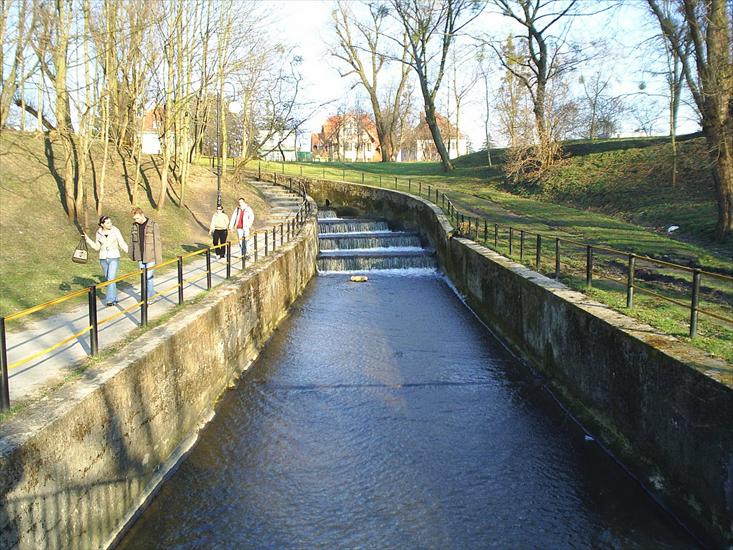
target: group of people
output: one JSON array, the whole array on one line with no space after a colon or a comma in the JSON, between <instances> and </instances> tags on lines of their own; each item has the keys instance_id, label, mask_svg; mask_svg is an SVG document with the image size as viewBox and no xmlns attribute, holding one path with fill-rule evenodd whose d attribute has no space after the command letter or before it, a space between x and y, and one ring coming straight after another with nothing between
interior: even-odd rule
<instances>
[{"instance_id":1,"label":"group of people","mask_svg":"<svg viewBox=\"0 0 733 550\"><path fill-rule=\"evenodd\" d=\"M245 240L249 235L250 230L254 222L254 213L252 209L246 202L244 198L240 197L231 218L225 213L223 206L219 204L211 220L209 232L213 239L213 243L215 252L220 259L226 257L226 244L229 230L236 230L241 252L245 255Z\"/></svg>"},{"instance_id":2,"label":"group of people","mask_svg":"<svg viewBox=\"0 0 733 550\"><path fill-rule=\"evenodd\" d=\"M147 297L155 295L153 266L162 262L162 245L159 225L153 220L147 217L141 208L135 207L131 212L133 220L130 235L130 248L122 235L109 216L104 215L99 218L98 227L93 239L84 233L82 235L89 246L99 252L99 259L105 281L110 281L117 277L121 255L121 250L130 254L133 261L137 261L140 268L147 268ZM254 212L242 197L239 200L231 219L225 213L220 203L211 221L209 233L213 238L213 242L217 255L222 259L226 254L225 246L229 229L236 229L243 255L245 251L245 241L254 222ZM115 306L118 302L116 283L107 284L106 306Z\"/></svg>"}]
</instances>

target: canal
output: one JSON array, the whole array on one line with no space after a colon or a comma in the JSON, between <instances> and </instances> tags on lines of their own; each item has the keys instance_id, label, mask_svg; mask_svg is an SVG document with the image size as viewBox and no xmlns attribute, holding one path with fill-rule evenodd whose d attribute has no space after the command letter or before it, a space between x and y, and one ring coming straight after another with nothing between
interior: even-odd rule
<instances>
[{"instance_id":1,"label":"canal","mask_svg":"<svg viewBox=\"0 0 733 550\"><path fill-rule=\"evenodd\" d=\"M688 548L697 543L628 476L557 404L540 379L510 355L437 275L401 276L370 273L368 283L352 283L344 273L316 277L236 388L225 395L197 444L121 542L120 548Z\"/></svg>"}]
</instances>

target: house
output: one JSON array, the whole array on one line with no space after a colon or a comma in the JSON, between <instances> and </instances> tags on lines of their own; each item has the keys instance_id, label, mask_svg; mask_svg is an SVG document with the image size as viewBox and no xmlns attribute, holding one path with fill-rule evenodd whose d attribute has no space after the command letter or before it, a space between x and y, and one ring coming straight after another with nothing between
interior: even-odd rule
<instances>
[{"instance_id":1,"label":"house","mask_svg":"<svg viewBox=\"0 0 733 550\"><path fill-rule=\"evenodd\" d=\"M381 150L375 126L371 118L367 114L347 113L347 114L330 116L321 128L321 132L311 134L311 153L314 161L338 161L361 162L372 162L381 160Z\"/></svg>"},{"instance_id":2,"label":"house","mask_svg":"<svg viewBox=\"0 0 733 550\"><path fill-rule=\"evenodd\" d=\"M143 116L140 133L141 145L141 152L144 154L156 155L161 153L161 149L160 134L162 130L161 116L163 116L162 109L158 108L157 110L147 110Z\"/></svg>"},{"instance_id":3,"label":"house","mask_svg":"<svg viewBox=\"0 0 733 550\"><path fill-rule=\"evenodd\" d=\"M411 136L403 145L398 154L397 161L439 161L440 158L424 114L421 114L420 121L413 131ZM467 154L467 138L456 126L452 125L446 117L436 113L436 119L442 138L450 159Z\"/></svg>"},{"instance_id":4,"label":"house","mask_svg":"<svg viewBox=\"0 0 733 550\"><path fill-rule=\"evenodd\" d=\"M284 161L297 161L297 145L296 132L292 131L288 134L277 133L271 134L265 131L261 131L258 137L260 141L259 156L262 160L273 161L277 162Z\"/></svg>"}]
</instances>

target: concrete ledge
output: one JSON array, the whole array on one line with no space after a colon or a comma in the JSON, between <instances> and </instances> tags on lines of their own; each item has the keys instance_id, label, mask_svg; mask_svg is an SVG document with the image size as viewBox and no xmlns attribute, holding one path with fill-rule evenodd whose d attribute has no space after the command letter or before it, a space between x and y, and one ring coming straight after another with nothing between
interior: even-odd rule
<instances>
[{"instance_id":1,"label":"concrete ledge","mask_svg":"<svg viewBox=\"0 0 733 550\"><path fill-rule=\"evenodd\" d=\"M170 320L144 334L119 353L84 373L82 378L61 388L31 410L23 411L0 427L0 548L96 548L106 546L195 440L199 429L209 420L218 397L251 363L315 272L317 249L317 225L312 217L297 238L231 282L221 285L199 303L186 306Z\"/></svg>"},{"instance_id":2,"label":"concrete ledge","mask_svg":"<svg viewBox=\"0 0 733 550\"><path fill-rule=\"evenodd\" d=\"M452 226L438 208L414 195L379 188L321 180L304 180L309 194L321 205L327 200L334 209L347 208L358 214L371 214L396 222L401 228L419 231L437 251L440 265L473 310L521 357L530 365L542 372L567 407L660 499L713 546L733 547L733 367L616 311L469 240L451 237Z\"/></svg>"}]
</instances>

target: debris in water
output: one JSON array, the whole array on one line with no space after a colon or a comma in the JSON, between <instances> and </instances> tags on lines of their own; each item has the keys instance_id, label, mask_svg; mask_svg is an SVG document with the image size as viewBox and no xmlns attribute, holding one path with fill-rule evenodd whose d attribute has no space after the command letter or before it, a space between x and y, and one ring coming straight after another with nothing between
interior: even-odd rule
<instances>
[{"instance_id":1,"label":"debris in water","mask_svg":"<svg viewBox=\"0 0 733 550\"><path fill-rule=\"evenodd\" d=\"M363 275L353 275L350 280L353 282L364 282L368 281L368 277Z\"/></svg>"},{"instance_id":2,"label":"debris in water","mask_svg":"<svg viewBox=\"0 0 733 550\"><path fill-rule=\"evenodd\" d=\"M593 436L587 434L584 436L584 440L587 441L594 441L594 440Z\"/></svg>"}]
</instances>

